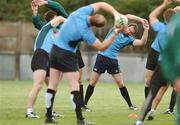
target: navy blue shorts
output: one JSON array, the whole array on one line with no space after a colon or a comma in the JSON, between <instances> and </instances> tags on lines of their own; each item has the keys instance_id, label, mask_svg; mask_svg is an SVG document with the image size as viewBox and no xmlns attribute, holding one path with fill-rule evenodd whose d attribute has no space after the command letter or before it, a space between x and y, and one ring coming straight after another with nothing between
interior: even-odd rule
<instances>
[{"instance_id":1,"label":"navy blue shorts","mask_svg":"<svg viewBox=\"0 0 180 125\"><path fill-rule=\"evenodd\" d=\"M79 67L78 66L78 59L76 54L72 52L58 47L59 46L53 45L50 56L50 68L53 68L63 72L74 72L78 71Z\"/></svg>"},{"instance_id":2,"label":"navy blue shorts","mask_svg":"<svg viewBox=\"0 0 180 125\"><path fill-rule=\"evenodd\" d=\"M154 71L158 63L159 53L160 52L158 52L152 48L151 48L147 58L146 66L146 70L147 69Z\"/></svg>"},{"instance_id":3,"label":"navy blue shorts","mask_svg":"<svg viewBox=\"0 0 180 125\"><path fill-rule=\"evenodd\" d=\"M76 52L78 60L78 63L79 69L83 68L85 65L83 60L81 54L80 50L77 50Z\"/></svg>"},{"instance_id":4,"label":"navy blue shorts","mask_svg":"<svg viewBox=\"0 0 180 125\"><path fill-rule=\"evenodd\" d=\"M49 76L49 55L45 50L41 49L39 49L35 50L35 52L33 53L33 57L31 63L31 68L33 72L39 69L45 70L47 72L46 75L47 76Z\"/></svg>"},{"instance_id":5,"label":"navy blue shorts","mask_svg":"<svg viewBox=\"0 0 180 125\"><path fill-rule=\"evenodd\" d=\"M96 60L95 65L93 69L93 71L99 73L99 74L104 73L105 73L106 69L108 73L112 75L117 74L121 72L119 67L118 60L116 59L112 59L104 56L100 54L98 54Z\"/></svg>"}]
</instances>

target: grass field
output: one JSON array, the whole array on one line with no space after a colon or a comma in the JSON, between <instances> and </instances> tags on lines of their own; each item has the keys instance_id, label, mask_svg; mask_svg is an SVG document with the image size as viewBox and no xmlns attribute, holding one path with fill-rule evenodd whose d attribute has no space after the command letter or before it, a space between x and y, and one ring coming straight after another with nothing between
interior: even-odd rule
<instances>
[{"instance_id":1,"label":"grass field","mask_svg":"<svg viewBox=\"0 0 180 125\"><path fill-rule=\"evenodd\" d=\"M139 113L144 99L144 91L143 93L144 88L143 84L126 84L133 102L139 109L136 111L130 111L127 106L127 105L120 94L118 89L115 84L99 83L96 88L94 94L89 103L89 107L94 111L90 112L85 112L84 114L86 118L96 123L96 125L132 125L136 119L131 119L127 117L131 113ZM0 125L44 125L45 99L44 95L45 95L46 88L45 85L43 89L40 93L35 106L35 110L37 114L42 118L38 119L28 119L24 118L26 110L27 97L32 85L32 81L0 81ZM66 82L62 82L59 87L59 89L56 95L54 109L65 116L64 118L59 118L58 121L60 125L76 125L75 114L72 109L72 104L71 106L70 100L69 87ZM174 116L172 115L164 115L163 113L168 106L170 97L171 89L169 89L159 106L156 113L156 117L154 121L148 122L150 121L145 121L144 125L175 125ZM85 84L84 88L86 91L87 84Z\"/></svg>"}]
</instances>

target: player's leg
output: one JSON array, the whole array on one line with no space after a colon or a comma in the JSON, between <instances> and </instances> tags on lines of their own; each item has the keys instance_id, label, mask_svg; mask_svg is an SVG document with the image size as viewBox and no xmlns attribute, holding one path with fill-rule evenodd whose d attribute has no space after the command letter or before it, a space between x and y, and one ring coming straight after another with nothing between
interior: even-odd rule
<instances>
[{"instance_id":1,"label":"player's leg","mask_svg":"<svg viewBox=\"0 0 180 125\"><path fill-rule=\"evenodd\" d=\"M93 71L92 74L91 79L86 91L84 105L87 106L89 100L93 94L95 86L101 75L101 74L98 73Z\"/></svg>"},{"instance_id":2,"label":"player's leg","mask_svg":"<svg viewBox=\"0 0 180 125\"><path fill-rule=\"evenodd\" d=\"M153 120L154 119L155 111L157 108L157 107L162 99L162 98L164 94L168 88L168 86L162 86L159 90L157 94L152 103L151 111L148 113L148 116L147 120Z\"/></svg>"},{"instance_id":3,"label":"player's leg","mask_svg":"<svg viewBox=\"0 0 180 125\"><path fill-rule=\"evenodd\" d=\"M54 110L52 112L53 117L65 117L61 114L60 114ZM48 88L49 80L49 69L45 79L45 82ZM61 80L63 75L64 74L61 74L60 79Z\"/></svg>"},{"instance_id":4,"label":"player's leg","mask_svg":"<svg viewBox=\"0 0 180 125\"><path fill-rule=\"evenodd\" d=\"M152 76L154 72L153 70L146 69L145 78L145 86L144 90L145 94L145 98L147 98L149 92L151 80Z\"/></svg>"},{"instance_id":5,"label":"player's leg","mask_svg":"<svg viewBox=\"0 0 180 125\"><path fill-rule=\"evenodd\" d=\"M33 82L34 82L31 92L29 93L28 104L27 114L26 117L37 118L39 117L32 112L34 112L33 109L35 102L39 92L41 89L45 80L46 75L48 67L49 57L48 53L45 51L41 49L38 49L34 52L33 57L31 63L31 68L33 72Z\"/></svg>"},{"instance_id":6,"label":"player's leg","mask_svg":"<svg viewBox=\"0 0 180 125\"><path fill-rule=\"evenodd\" d=\"M63 74L66 76L71 88L71 99L73 106L74 109L76 113L77 123L78 124L83 124L87 125L85 124L89 125L90 123L91 122L87 122L83 116L82 113L81 108L83 104L82 103L80 94L79 89L79 82L78 84L79 77L79 73L78 71L76 72L68 72Z\"/></svg>"},{"instance_id":7,"label":"player's leg","mask_svg":"<svg viewBox=\"0 0 180 125\"><path fill-rule=\"evenodd\" d=\"M152 104L153 99L154 99L158 92L160 88L160 86L158 86L152 85L149 92L147 99L145 101L144 106L142 112L142 114L140 116L140 121L144 121L145 118L148 112L150 111Z\"/></svg>"},{"instance_id":8,"label":"player's leg","mask_svg":"<svg viewBox=\"0 0 180 125\"><path fill-rule=\"evenodd\" d=\"M83 83L82 81L83 77L82 79L83 72L83 68L85 65L83 60L81 54L80 50L78 50L77 49L76 54L78 58L79 74L79 81L78 79L80 87L80 91L81 99L82 103L84 103L84 96Z\"/></svg>"},{"instance_id":9,"label":"player's leg","mask_svg":"<svg viewBox=\"0 0 180 125\"><path fill-rule=\"evenodd\" d=\"M95 86L98 81L100 76L101 76L102 73L104 73L106 68L105 69L104 62L104 58L99 54L98 53L96 60L93 70L89 85L88 86L86 91L84 105L88 105L87 104L94 91Z\"/></svg>"},{"instance_id":10,"label":"player's leg","mask_svg":"<svg viewBox=\"0 0 180 125\"><path fill-rule=\"evenodd\" d=\"M177 93L173 88L172 90L171 97L169 107L164 113L165 114L174 114L174 108L176 103Z\"/></svg>"},{"instance_id":11,"label":"player's leg","mask_svg":"<svg viewBox=\"0 0 180 125\"><path fill-rule=\"evenodd\" d=\"M177 125L180 123L180 95L178 93L177 100Z\"/></svg>"},{"instance_id":12,"label":"player's leg","mask_svg":"<svg viewBox=\"0 0 180 125\"><path fill-rule=\"evenodd\" d=\"M90 48L92 47L86 46L88 47L86 47L88 52L87 55L87 61L86 72L87 76L86 80L89 82L90 81L90 77L92 72L93 61L92 58L94 55L92 51L94 50Z\"/></svg>"},{"instance_id":13,"label":"player's leg","mask_svg":"<svg viewBox=\"0 0 180 125\"><path fill-rule=\"evenodd\" d=\"M159 52L158 53L155 49L151 48L147 58L146 66L145 81L145 86L144 90L145 94L145 98L146 98L149 92L149 89L152 77L153 74L158 62Z\"/></svg>"},{"instance_id":14,"label":"player's leg","mask_svg":"<svg viewBox=\"0 0 180 125\"><path fill-rule=\"evenodd\" d=\"M177 94L177 125L179 125L180 123L180 94L179 96L180 92L180 77L179 77L175 80L174 85L174 89Z\"/></svg>"},{"instance_id":15,"label":"player's leg","mask_svg":"<svg viewBox=\"0 0 180 125\"><path fill-rule=\"evenodd\" d=\"M117 84L121 94L127 103L129 107L130 110L134 110L138 109L134 106L133 105L130 98L128 91L125 85L124 85L122 73L120 73L116 74L112 75L112 76Z\"/></svg>"},{"instance_id":16,"label":"player's leg","mask_svg":"<svg viewBox=\"0 0 180 125\"><path fill-rule=\"evenodd\" d=\"M157 65L156 69L152 77L150 89L147 99L146 99L141 112L139 119L135 124L136 125L142 125L143 122L148 112L150 111L152 104L153 99L154 99L158 92L161 87L161 86L165 86L168 84L165 84L169 82L165 80L162 74L160 67L160 65Z\"/></svg>"},{"instance_id":17,"label":"player's leg","mask_svg":"<svg viewBox=\"0 0 180 125\"><path fill-rule=\"evenodd\" d=\"M62 72L59 71L59 70L52 68L50 68L50 78L48 88L46 92L45 100L46 104L46 121L44 122L49 123L56 123L56 122L53 117L52 112L54 101L55 95L58 87L59 81L61 77Z\"/></svg>"},{"instance_id":18,"label":"player's leg","mask_svg":"<svg viewBox=\"0 0 180 125\"><path fill-rule=\"evenodd\" d=\"M28 101L28 107L26 115L26 117L31 118L39 118L39 116L37 116L34 112L34 108L33 110L35 102L37 98L38 94L42 87L46 76L46 71L44 70L39 69L33 72L33 82L34 80L33 86L29 94Z\"/></svg>"},{"instance_id":19,"label":"player's leg","mask_svg":"<svg viewBox=\"0 0 180 125\"><path fill-rule=\"evenodd\" d=\"M80 90L81 100L83 104L84 102L84 92L83 87L82 76L82 72L83 72L82 68L80 69L79 70L79 78L78 82L79 84Z\"/></svg>"},{"instance_id":20,"label":"player's leg","mask_svg":"<svg viewBox=\"0 0 180 125\"><path fill-rule=\"evenodd\" d=\"M85 98L86 97L84 100L84 97L83 85L82 80L82 69L83 68L79 69L79 80L80 90L81 100L83 105L81 109L83 111L85 111L90 112L91 110L92 109L88 108L87 104L89 100L93 93L94 87L93 88L90 84L87 88L86 94ZM87 101L84 101L85 99Z\"/></svg>"}]
</instances>

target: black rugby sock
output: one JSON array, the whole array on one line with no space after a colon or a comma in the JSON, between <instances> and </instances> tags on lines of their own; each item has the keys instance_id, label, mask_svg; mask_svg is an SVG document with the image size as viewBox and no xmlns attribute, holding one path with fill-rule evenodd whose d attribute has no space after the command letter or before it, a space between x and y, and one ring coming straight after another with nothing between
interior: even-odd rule
<instances>
[{"instance_id":1,"label":"black rugby sock","mask_svg":"<svg viewBox=\"0 0 180 125\"><path fill-rule=\"evenodd\" d=\"M46 96L45 95L46 107L46 115L48 118L52 118L52 112L54 100L56 91L55 91L51 89L47 89Z\"/></svg>"},{"instance_id":2,"label":"black rugby sock","mask_svg":"<svg viewBox=\"0 0 180 125\"><path fill-rule=\"evenodd\" d=\"M81 109L82 105L81 98L79 91L72 91L71 94L71 99L75 110L77 119L82 120L84 119L82 115Z\"/></svg>"},{"instance_id":3,"label":"black rugby sock","mask_svg":"<svg viewBox=\"0 0 180 125\"><path fill-rule=\"evenodd\" d=\"M149 91L150 87L145 86L144 93L145 91L145 98L147 98Z\"/></svg>"},{"instance_id":4,"label":"black rugby sock","mask_svg":"<svg viewBox=\"0 0 180 125\"><path fill-rule=\"evenodd\" d=\"M84 96L83 85L80 85L80 93L82 104L84 103Z\"/></svg>"},{"instance_id":5,"label":"black rugby sock","mask_svg":"<svg viewBox=\"0 0 180 125\"><path fill-rule=\"evenodd\" d=\"M174 107L176 103L177 94L173 89L171 96L171 98L169 108L172 113L174 111Z\"/></svg>"},{"instance_id":6,"label":"black rugby sock","mask_svg":"<svg viewBox=\"0 0 180 125\"><path fill-rule=\"evenodd\" d=\"M84 105L88 105L87 104L94 91L94 86L92 86L89 84L87 88L85 98Z\"/></svg>"},{"instance_id":7,"label":"black rugby sock","mask_svg":"<svg viewBox=\"0 0 180 125\"><path fill-rule=\"evenodd\" d=\"M121 94L127 103L129 107L132 106L132 105L128 92L126 87L125 86L121 88L119 88L121 93Z\"/></svg>"}]
</instances>

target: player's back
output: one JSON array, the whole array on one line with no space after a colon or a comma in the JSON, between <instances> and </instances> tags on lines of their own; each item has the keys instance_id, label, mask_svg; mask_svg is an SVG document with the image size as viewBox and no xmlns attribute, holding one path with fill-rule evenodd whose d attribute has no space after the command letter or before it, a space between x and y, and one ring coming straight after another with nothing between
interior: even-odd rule
<instances>
[{"instance_id":1,"label":"player's back","mask_svg":"<svg viewBox=\"0 0 180 125\"><path fill-rule=\"evenodd\" d=\"M83 35L87 33L87 31L91 30L90 27L89 20L88 22L88 17L90 13L84 13L83 10L87 10L90 6L86 6L86 7L81 8L71 14L70 15L64 23L61 28L59 34L55 43L55 45L59 46L61 48L74 52L76 51L77 45L79 42L83 41ZM93 10L88 10L91 11Z\"/></svg>"}]
</instances>

